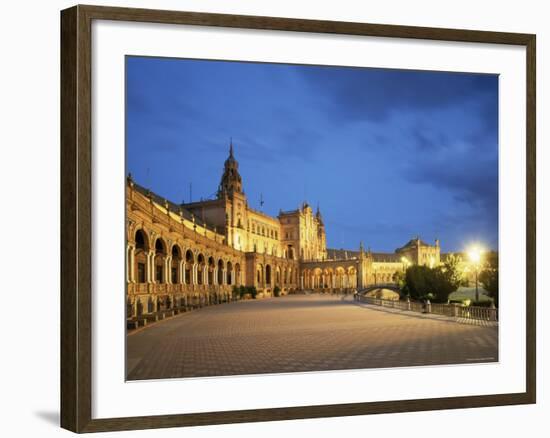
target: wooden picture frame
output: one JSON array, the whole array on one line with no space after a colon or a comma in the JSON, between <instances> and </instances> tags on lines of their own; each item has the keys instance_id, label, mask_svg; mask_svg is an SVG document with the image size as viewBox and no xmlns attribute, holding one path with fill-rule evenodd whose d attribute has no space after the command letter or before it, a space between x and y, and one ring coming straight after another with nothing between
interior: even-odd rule
<instances>
[{"instance_id":1,"label":"wooden picture frame","mask_svg":"<svg viewBox=\"0 0 550 438\"><path fill-rule=\"evenodd\" d=\"M76 6L61 12L61 426L75 432L90 432L280 420L479 407L536 403L536 302L535 279L536 269L535 224L536 212L535 101L536 81L535 77L536 35L525 34L373 24L266 17L87 6ZM168 415L92 419L92 290L91 257L92 239L92 186L91 125L92 107L91 74L92 67L91 30L93 20L107 20L301 32L496 44L524 46L526 50L526 69L527 87L525 91L526 107L527 184L526 289L526 392L518 393L325 405Z\"/></svg>"}]
</instances>

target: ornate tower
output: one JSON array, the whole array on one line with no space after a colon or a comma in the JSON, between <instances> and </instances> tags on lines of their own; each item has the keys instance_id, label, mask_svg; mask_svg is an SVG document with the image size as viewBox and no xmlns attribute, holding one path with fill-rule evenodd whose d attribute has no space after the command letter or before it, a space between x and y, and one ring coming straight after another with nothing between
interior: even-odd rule
<instances>
[{"instance_id":1,"label":"ornate tower","mask_svg":"<svg viewBox=\"0 0 550 438\"><path fill-rule=\"evenodd\" d=\"M217 195L218 199L221 199L226 196L228 197L235 193L242 194L242 180L238 170L238 163L235 159L233 153L233 145L231 140L229 152L229 156L224 163L224 170L218 190Z\"/></svg>"},{"instance_id":2,"label":"ornate tower","mask_svg":"<svg viewBox=\"0 0 550 438\"><path fill-rule=\"evenodd\" d=\"M317 222L317 230L318 238L317 236L318 245L318 249L317 258L323 260L327 258L326 242L326 233L319 205L317 205L317 210L315 215Z\"/></svg>"}]
</instances>

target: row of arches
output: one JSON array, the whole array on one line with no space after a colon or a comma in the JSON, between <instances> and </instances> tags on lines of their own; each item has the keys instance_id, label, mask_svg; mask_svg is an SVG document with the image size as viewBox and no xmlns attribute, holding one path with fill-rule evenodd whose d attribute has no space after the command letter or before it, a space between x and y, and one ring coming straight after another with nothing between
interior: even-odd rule
<instances>
[{"instance_id":1,"label":"row of arches","mask_svg":"<svg viewBox=\"0 0 550 438\"><path fill-rule=\"evenodd\" d=\"M235 285L239 286L242 282L242 276L240 263L227 260L188 249L184 252L177 242L172 244L170 248L162 237L158 237L150 244L147 234L139 228L134 235L134 244L128 244L128 282L133 283L185 284L190 285Z\"/></svg>"},{"instance_id":2,"label":"row of arches","mask_svg":"<svg viewBox=\"0 0 550 438\"><path fill-rule=\"evenodd\" d=\"M213 292L211 293L198 293L182 294L173 296L169 295L150 295L130 297L127 298L127 318L141 317L143 315L152 314L169 311L185 311L215 304L230 302L232 299L230 292Z\"/></svg>"},{"instance_id":3,"label":"row of arches","mask_svg":"<svg viewBox=\"0 0 550 438\"><path fill-rule=\"evenodd\" d=\"M357 274L357 269L353 265L348 267L340 267L323 269L319 268L306 269L302 271L301 281L303 289L342 289L357 288L358 281Z\"/></svg>"},{"instance_id":4,"label":"row of arches","mask_svg":"<svg viewBox=\"0 0 550 438\"><path fill-rule=\"evenodd\" d=\"M267 264L258 263L256 267L256 274L255 281L256 285L262 288L269 288L274 287L285 288L297 284L297 270L289 266L276 266L273 268L271 264Z\"/></svg>"},{"instance_id":5,"label":"row of arches","mask_svg":"<svg viewBox=\"0 0 550 438\"><path fill-rule=\"evenodd\" d=\"M371 275L371 284L387 284L394 283L395 281L395 273L379 272L374 271Z\"/></svg>"}]
</instances>

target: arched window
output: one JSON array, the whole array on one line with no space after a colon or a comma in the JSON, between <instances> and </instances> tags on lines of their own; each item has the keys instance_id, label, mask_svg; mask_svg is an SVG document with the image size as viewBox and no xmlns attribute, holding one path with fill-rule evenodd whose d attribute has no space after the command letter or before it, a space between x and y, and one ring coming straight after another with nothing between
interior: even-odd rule
<instances>
[{"instance_id":1,"label":"arched window","mask_svg":"<svg viewBox=\"0 0 550 438\"><path fill-rule=\"evenodd\" d=\"M209 285L213 284L214 273L215 263L213 257L209 257L208 262L208 278L207 280Z\"/></svg>"},{"instance_id":2,"label":"arched window","mask_svg":"<svg viewBox=\"0 0 550 438\"><path fill-rule=\"evenodd\" d=\"M187 284L191 284L192 282L193 267L194 263L194 258L193 254L191 250L187 250L186 252L185 259L186 262L185 267L185 283Z\"/></svg>"},{"instance_id":3,"label":"arched window","mask_svg":"<svg viewBox=\"0 0 550 438\"><path fill-rule=\"evenodd\" d=\"M146 250L146 239L143 231L141 230L137 230L135 236L136 249L139 249Z\"/></svg>"},{"instance_id":4,"label":"arched window","mask_svg":"<svg viewBox=\"0 0 550 438\"><path fill-rule=\"evenodd\" d=\"M238 286L240 286L240 264L237 263L235 266L235 284Z\"/></svg>"},{"instance_id":5,"label":"arched window","mask_svg":"<svg viewBox=\"0 0 550 438\"><path fill-rule=\"evenodd\" d=\"M220 259L218 262L217 281L218 284L221 285L223 284L223 274L224 264L222 260Z\"/></svg>"},{"instance_id":6,"label":"arched window","mask_svg":"<svg viewBox=\"0 0 550 438\"><path fill-rule=\"evenodd\" d=\"M292 245L288 245L287 251L287 255L288 259L294 259L294 253Z\"/></svg>"},{"instance_id":7,"label":"arched window","mask_svg":"<svg viewBox=\"0 0 550 438\"><path fill-rule=\"evenodd\" d=\"M135 262L136 283L147 283L147 254L149 250L147 238L143 230L137 230L135 236L136 251L135 252Z\"/></svg>"},{"instance_id":8,"label":"arched window","mask_svg":"<svg viewBox=\"0 0 550 438\"><path fill-rule=\"evenodd\" d=\"M172 248L171 272L171 281L174 285L180 283L180 268L182 256L181 258L181 252L178 246L174 245Z\"/></svg>"},{"instance_id":9,"label":"arched window","mask_svg":"<svg viewBox=\"0 0 550 438\"><path fill-rule=\"evenodd\" d=\"M233 269L231 261L227 262L226 275L226 279L227 285L231 285L232 283L232 275Z\"/></svg>"},{"instance_id":10,"label":"arched window","mask_svg":"<svg viewBox=\"0 0 550 438\"><path fill-rule=\"evenodd\" d=\"M198 267L197 268L197 283L200 285L204 284L204 279L205 261L204 257L201 253L197 258Z\"/></svg>"},{"instance_id":11,"label":"arched window","mask_svg":"<svg viewBox=\"0 0 550 438\"><path fill-rule=\"evenodd\" d=\"M154 259L155 273L155 281L158 283L162 283L166 281L164 273L164 266L166 254L166 246L161 238L158 238L155 242L155 255Z\"/></svg>"}]
</instances>

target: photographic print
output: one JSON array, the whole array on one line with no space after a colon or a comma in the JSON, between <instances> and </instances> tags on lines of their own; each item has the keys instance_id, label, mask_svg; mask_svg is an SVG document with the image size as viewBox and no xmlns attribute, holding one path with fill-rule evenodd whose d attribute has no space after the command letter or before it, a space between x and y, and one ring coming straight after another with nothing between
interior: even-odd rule
<instances>
[{"instance_id":1,"label":"photographic print","mask_svg":"<svg viewBox=\"0 0 550 438\"><path fill-rule=\"evenodd\" d=\"M499 360L498 288L499 224L498 75L431 71L126 56L126 317L126 379L135 380L309 372L401 367L491 363Z\"/></svg>"}]
</instances>

